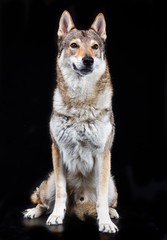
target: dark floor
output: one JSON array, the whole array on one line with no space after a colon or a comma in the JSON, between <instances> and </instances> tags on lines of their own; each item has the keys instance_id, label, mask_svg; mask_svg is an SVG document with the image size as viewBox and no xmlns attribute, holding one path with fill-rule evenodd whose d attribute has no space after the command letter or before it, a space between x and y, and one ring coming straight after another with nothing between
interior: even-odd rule
<instances>
[{"instance_id":1,"label":"dark floor","mask_svg":"<svg viewBox=\"0 0 167 240\"><path fill-rule=\"evenodd\" d=\"M21 212L26 208L32 206L21 196L18 197L18 201L16 204L17 197L15 196L2 202L1 203L1 216L0 239L3 240L9 239L12 240L22 240L45 239L49 240L56 239L84 239L117 240L127 239L140 240L144 239L157 240L167 240L167 223L166 219L167 211L166 205L167 201L167 194L164 193L152 201L144 201L140 200L133 202L129 205L123 207L119 206L118 210L120 214L120 219L114 222L119 228L119 232L115 234L107 234L99 233L97 227L95 219L87 218L86 222L82 222L74 216L66 216L63 226L46 226L45 224L47 216L44 216L38 219L32 220L23 219Z\"/></svg>"}]
</instances>

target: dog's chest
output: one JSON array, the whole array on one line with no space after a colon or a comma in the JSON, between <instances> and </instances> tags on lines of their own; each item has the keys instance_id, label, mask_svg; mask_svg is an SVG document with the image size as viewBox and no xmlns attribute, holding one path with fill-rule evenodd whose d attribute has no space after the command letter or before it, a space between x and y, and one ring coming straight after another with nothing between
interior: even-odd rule
<instances>
[{"instance_id":1,"label":"dog's chest","mask_svg":"<svg viewBox=\"0 0 167 240\"><path fill-rule=\"evenodd\" d=\"M80 172L84 175L92 170L94 163L94 158L95 154L99 151L103 151L108 137L111 132L111 125L109 120L109 116L105 115L100 119L96 118L96 114L98 115L94 109L80 109L80 117L75 117L78 111L71 108L71 112L73 112L73 117L68 117L54 114L51 119L50 126L52 135L58 145L61 152L64 163L70 172Z\"/></svg>"}]
</instances>

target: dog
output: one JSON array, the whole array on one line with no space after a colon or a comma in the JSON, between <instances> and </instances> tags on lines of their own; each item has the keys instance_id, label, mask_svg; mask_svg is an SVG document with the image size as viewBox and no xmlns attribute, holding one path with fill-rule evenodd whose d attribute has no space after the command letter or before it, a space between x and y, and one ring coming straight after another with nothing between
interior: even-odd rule
<instances>
[{"instance_id":1,"label":"dog","mask_svg":"<svg viewBox=\"0 0 167 240\"><path fill-rule=\"evenodd\" d=\"M109 69L105 53L106 29L106 23L103 13L97 15L89 30L77 30L70 14L68 11L64 11L61 16L59 23L58 36L58 50L56 70L57 72L57 86L54 92L53 103L53 110L50 121L50 133L52 141L52 153L53 167L54 171L50 174L47 180L43 181L39 187L34 192L31 197L32 202L37 204L35 208L24 210L24 217L32 219L41 216L45 211L50 211L51 213L46 222L49 225L53 225L62 224L66 213L74 213L83 220L85 214L97 216L99 231L104 232L114 233L118 231L118 227L111 221L111 218L120 218L116 210L118 193L113 178L110 173L111 165L111 149L115 132L114 118L112 108L112 101L113 91Z\"/></svg>"}]
</instances>

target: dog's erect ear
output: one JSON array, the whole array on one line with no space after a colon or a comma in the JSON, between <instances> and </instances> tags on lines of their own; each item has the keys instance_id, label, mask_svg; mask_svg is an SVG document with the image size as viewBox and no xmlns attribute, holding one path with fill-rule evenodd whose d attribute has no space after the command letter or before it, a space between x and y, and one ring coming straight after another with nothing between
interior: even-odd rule
<instances>
[{"instance_id":1,"label":"dog's erect ear","mask_svg":"<svg viewBox=\"0 0 167 240\"><path fill-rule=\"evenodd\" d=\"M59 22L59 27L58 31L57 35L58 33L58 38L60 39L65 37L67 33L69 33L75 26L73 22L72 18L69 12L65 10L62 14Z\"/></svg>"},{"instance_id":2,"label":"dog's erect ear","mask_svg":"<svg viewBox=\"0 0 167 240\"><path fill-rule=\"evenodd\" d=\"M92 25L91 24L91 28L95 30L99 35L102 39L104 41L106 41L107 36L106 33L106 22L103 14L101 13L99 13L96 17Z\"/></svg>"}]
</instances>

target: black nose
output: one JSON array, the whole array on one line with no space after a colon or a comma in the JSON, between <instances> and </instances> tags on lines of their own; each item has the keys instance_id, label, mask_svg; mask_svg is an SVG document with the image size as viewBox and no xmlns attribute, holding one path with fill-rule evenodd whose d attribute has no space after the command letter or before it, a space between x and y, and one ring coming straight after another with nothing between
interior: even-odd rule
<instances>
[{"instance_id":1,"label":"black nose","mask_svg":"<svg viewBox=\"0 0 167 240\"><path fill-rule=\"evenodd\" d=\"M94 63L94 59L91 57L84 57L82 60L84 65L88 67L89 67Z\"/></svg>"}]
</instances>

